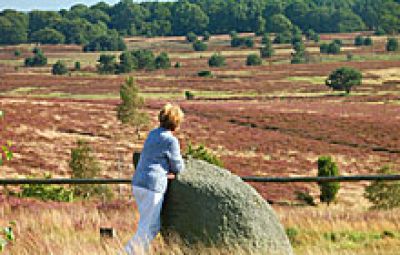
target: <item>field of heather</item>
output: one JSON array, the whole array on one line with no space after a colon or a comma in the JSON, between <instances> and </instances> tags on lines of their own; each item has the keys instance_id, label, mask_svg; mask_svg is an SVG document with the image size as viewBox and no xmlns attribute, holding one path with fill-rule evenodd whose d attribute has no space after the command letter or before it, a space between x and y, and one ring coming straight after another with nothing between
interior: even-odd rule
<instances>
[{"instance_id":1,"label":"field of heather","mask_svg":"<svg viewBox=\"0 0 400 255\"><path fill-rule=\"evenodd\" d=\"M109 178L124 177L128 178L132 175L131 152L140 150L148 130L156 125L158 109L167 102L179 103L185 112L185 121L178 136L183 150L189 144L204 144L222 158L226 168L238 175L275 176L315 176L317 172L317 158L322 155L331 155L337 163L342 175L374 174L384 165L399 166L400 159L400 53L385 53L386 37L374 37L373 47L357 47L353 45L355 34L321 34L321 40L343 39L343 52L338 55L320 55L318 44L306 42L307 50L310 56L310 64L290 65L291 45L274 45L277 54L261 66L249 67L244 64L248 53L258 53L259 37L253 49L233 48L229 47L229 35L212 36L207 52L195 52L183 37L147 38L136 37L126 39L130 49L143 48L168 52L173 65L178 61L182 67L151 71L138 71L131 74L136 80L146 101L144 110L152 116L152 125L142 130L139 139L133 130L124 127L117 121L115 108L119 101L119 88L127 75L101 75L96 73L96 63L100 53L83 53L79 46L41 46L49 61L49 66L38 68L23 68L23 61L35 45L0 46L0 108L6 113L0 125L0 144L12 140L13 160L0 167L0 178L40 177L47 173L55 177L68 177L71 173L68 164L71 150L79 139L86 139L93 148L102 166L101 176ZM368 182L342 184L337 202L331 209L324 206L312 207L296 206L296 191L309 192L318 202L319 190L316 184L252 184L264 198L273 203L285 227L295 229L298 233L293 240L297 254L367 254L372 250L377 254L396 254L388 248L398 246L400 241L399 218L396 211L370 212L368 202L362 195ZM11 249L12 254L27 254L38 241L36 225L23 217L37 211L41 218L50 224L46 227L58 229L60 217L69 223L68 227L54 236L42 236L49 242L49 246L38 246L33 254L51 253L61 245L72 245L79 241L74 235L88 235L84 242L86 251L106 254L119 248L117 243L104 244L100 250L93 248L99 244L97 229L104 219L120 231L125 242L132 231L134 221L127 221L133 201L127 202L130 193L129 186L119 188L119 203L107 204L116 213L108 215L97 205L81 203L47 205L37 201L32 203L38 206L29 206L30 201L1 195L0 225L11 220L19 221L16 242ZM325 84L325 80L331 71L343 66L355 67L363 73L363 84L355 88L350 95L331 91ZM82 69L65 76L51 76L51 65L61 58L72 68L75 61L81 61ZM208 68L207 60L216 51L227 57L227 65L219 68ZM211 70L213 77L197 77L200 70ZM79 221L75 219L74 209L88 215ZM195 100L185 100L184 91L191 91L195 96ZM395 232L389 238L382 234L385 230ZM16 48L22 52L20 57L13 56ZM333 241L329 233L343 237ZM72 238L61 241L61 236L68 234ZM354 58L348 62L346 55L351 52ZM158 241L156 249L163 249L162 241ZM88 234L84 226L93 224ZM117 215L123 215L124 222L120 222ZM41 212L53 207L52 213ZM51 247L49 239L58 244ZM22 245L17 240L29 240ZM354 215L349 215L348 210L354 210ZM317 221L319 226L310 227Z\"/></svg>"}]
</instances>

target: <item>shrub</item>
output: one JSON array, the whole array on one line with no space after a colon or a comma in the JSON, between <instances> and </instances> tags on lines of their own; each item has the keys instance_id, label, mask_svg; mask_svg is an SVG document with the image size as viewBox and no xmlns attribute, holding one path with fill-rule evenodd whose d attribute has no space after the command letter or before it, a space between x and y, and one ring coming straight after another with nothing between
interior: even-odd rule
<instances>
[{"instance_id":1,"label":"shrub","mask_svg":"<svg viewBox=\"0 0 400 255\"><path fill-rule=\"evenodd\" d=\"M180 68L181 67L181 63L180 62L176 62L174 66L174 68Z\"/></svg>"},{"instance_id":2,"label":"shrub","mask_svg":"<svg viewBox=\"0 0 400 255\"><path fill-rule=\"evenodd\" d=\"M187 157L189 156L195 159L197 159L202 160L214 165L221 167L223 167L223 163L219 157L215 154L209 150L202 144L196 146L192 146L189 142L189 144L186 149L185 156Z\"/></svg>"},{"instance_id":3,"label":"shrub","mask_svg":"<svg viewBox=\"0 0 400 255\"><path fill-rule=\"evenodd\" d=\"M208 65L211 67L219 67L224 66L226 65L225 58L225 57L218 53L214 53L210 58L208 61Z\"/></svg>"},{"instance_id":4,"label":"shrub","mask_svg":"<svg viewBox=\"0 0 400 255\"><path fill-rule=\"evenodd\" d=\"M76 61L74 65L74 70L77 71L81 70L81 63L78 61Z\"/></svg>"},{"instance_id":5,"label":"shrub","mask_svg":"<svg viewBox=\"0 0 400 255\"><path fill-rule=\"evenodd\" d=\"M93 155L93 151L87 142L82 140L78 140L77 147L71 149L71 158L69 162L69 166L72 171L71 177L79 179L83 178L92 178L97 177L101 170L100 165ZM112 197L112 192L107 186L101 185L77 185L73 187L73 193L75 196L79 196L83 198L89 198L94 196L98 196L103 198L108 199Z\"/></svg>"},{"instance_id":6,"label":"shrub","mask_svg":"<svg viewBox=\"0 0 400 255\"><path fill-rule=\"evenodd\" d=\"M212 75L211 71L207 70L201 70L203 71L199 71L198 74L199 77L212 77Z\"/></svg>"},{"instance_id":7,"label":"shrub","mask_svg":"<svg viewBox=\"0 0 400 255\"><path fill-rule=\"evenodd\" d=\"M99 63L97 67L98 72L101 74L115 74L117 70L118 66L116 62L115 56L113 55L101 54L98 61Z\"/></svg>"},{"instance_id":8,"label":"shrub","mask_svg":"<svg viewBox=\"0 0 400 255\"><path fill-rule=\"evenodd\" d=\"M367 46L372 46L373 45L373 41L371 37L366 37L364 40L364 45Z\"/></svg>"},{"instance_id":9,"label":"shrub","mask_svg":"<svg viewBox=\"0 0 400 255\"><path fill-rule=\"evenodd\" d=\"M274 54L274 48L273 50L272 44L267 44L267 45L261 48L260 50L260 54L262 58L271 58Z\"/></svg>"},{"instance_id":10,"label":"shrub","mask_svg":"<svg viewBox=\"0 0 400 255\"><path fill-rule=\"evenodd\" d=\"M14 53L15 58L16 57L20 57L21 55L21 51L19 50L15 50Z\"/></svg>"},{"instance_id":11,"label":"shrub","mask_svg":"<svg viewBox=\"0 0 400 255\"><path fill-rule=\"evenodd\" d=\"M68 69L66 65L63 61L59 60L52 66L52 74L55 75L62 75L67 74L69 70Z\"/></svg>"},{"instance_id":12,"label":"shrub","mask_svg":"<svg viewBox=\"0 0 400 255\"><path fill-rule=\"evenodd\" d=\"M389 51L397 51L399 48L399 43L397 39L395 38L388 38L388 40L386 46L386 50Z\"/></svg>"},{"instance_id":13,"label":"shrub","mask_svg":"<svg viewBox=\"0 0 400 255\"><path fill-rule=\"evenodd\" d=\"M293 53L292 54L291 64L296 64L305 63L305 47L303 42L302 41L298 41L300 42L295 43L294 48L295 52Z\"/></svg>"},{"instance_id":14,"label":"shrub","mask_svg":"<svg viewBox=\"0 0 400 255\"><path fill-rule=\"evenodd\" d=\"M104 35L94 39L84 46L83 50L86 52L101 51L122 51L127 49L126 45L122 37L113 35Z\"/></svg>"},{"instance_id":15,"label":"shrub","mask_svg":"<svg viewBox=\"0 0 400 255\"><path fill-rule=\"evenodd\" d=\"M294 246L299 245L300 243L299 239L298 241L299 230L298 232L297 228L291 227L289 227L285 229L286 234L289 239L290 243Z\"/></svg>"},{"instance_id":16,"label":"shrub","mask_svg":"<svg viewBox=\"0 0 400 255\"><path fill-rule=\"evenodd\" d=\"M25 66L30 67L34 67L43 66L47 65L47 58L39 48L35 48L33 51L34 55L33 57L29 57L25 59Z\"/></svg>"},{"instance_id":17,"label":"shrub","mask_svg":"<svg viewBox=\"0 0 400 255\"><path fill-rule=\"evenodd\" d=\"M335 200L335 199L340 187L340 183L336 182L320 182L322 183L318 183L318 184L320 188L320 201L322 202L326 202L328 205ZM330 156L323 156L318 159L318 176L320 177L331 176L338 176L339 174L339 170L336 164L332 159Z\"/></svg>"},{"instance_id":18,"label":"shrub","mask_svg":"<svg viewBox=\"0 0 400 255\"><path fill-rule=\"evenodd\" d=\"M193 100L195 96L194 96L193 92L189 91L185 91L185 96L186 100Z\"/></svg>"},{"instance_id":19,"label":"shrub","mask_svg":"<svg viewBox=\"0 0 400 255\"><path fill-rule=\"evenodd\" d=\"M137 68L140 69L144 69L151 70L155 69L155 58L154 53L150 50L144 49L140 49L142 50L136 50L131 53L133 57L134 57L137 64Z\"/></svg>"},{"instance_id":20,"label":"shrub","mask_svg":"<svg viewBox=\"0 0 400 255\"><path fill-rule=\"evenodd\" d=\"M369 185L365 188L364 197L368 199L372 204L372 209L390 209L400 207L400 181L387 182L383 181L374 181ZM379 174L385 175L396 174L400 174L393 170L388 166L385 166L379 170Z\"/></svg>"},{"instance_id":21,"label":"shrub","mask_svg":"<svg viewBox=\"0 0 400 255\"><path fill-rule=\"evenodd\" d=\"M203 41L208 41L209 40L211 35L210 34L208 31L205 31L203 34Z\"/></svg>"},{"instance_id":22,"label":"shrub","mask_svg":"<svg viewBox=\"0 0 400 255\"><path fill-rule=\"evenodd\" d=\"M355 38L354 43L355 46L360 46L364 45L364 38L360 35L359 35Z\"/></svg>"},{"instance_id":23,"label":"shrub","mask_svg":"<svg viewBox=\"0 0 400 255\"><path fill-rule=\"evenodd\" d=\"M244 40L244 44L247 48L251 48L254 47L254 39L250 37L245 37Z\"/></svg>"},{"instance_id":24,"label":"shrub","mask_svg":"<svg viewBox=\"0 0 400 255\"><path fill-rule=\"evenodd\" d=\"M117 107L117 118L124 124L136 127L137 134L139 134L139 130L141 126L147 125L149 121L149 116L145 113L140 111L144 104L144 99L139 94L139 88L132 77L128 77L125 83L121 85L120 90L121 103Z\"/></svg>"},{"instance_id":25,"label":"shrub","mask_svg":"<svg viewBox=\"0 0 400 255\"><path fill-rule=\"evenodd\" d=\"M296 198L300 201L301 201L308 205L312 206L316 206L316 204L313 197L307 192L304 192L298 191L294 194L296 194Z\"/></svg>"},{"instance_id":26,"label":"shrub","mask_svg":"<svg viewBox=\"0 0 400 255\"><path fill-rule=\"evenodd\" d=\"M291 43L292 39L292 35L290 31L285 31L281 33L279 33L277 34L273 41L273 43L280 44L284 44Z\"/></svg>"},{"instance_id":27,"label":"shrub","mask_svg":"<svg viewBox=\"0 0 400 255\"><path fill-rule=\"evenodd\" d=\"M332 42L338 45L342 46L343 44L342 40L338 39L334 39Z\"/></svg>"},{"instance_id":28,"label":"shrub","mask_svg":"<svg viewBox=\"0 0 400 255\"><path fill-rule=\"evenodd\" d=\"M249 54L247 57L246 61L246 65L249 66L257 66L262 64L262 60L259 55L255 54Z\"/></svg>"},{"instance_id":29,"label":"shrub","mask_svg":"<svg viewBox=\"0 0 400 255\"><path fill-rule=\"evenodd\" d=\"M194 33L192 32L188 32L190 33L187 33L186 37L186 41L192 43L196 41L197 39L197 35Z\"/></svg>"},{"instance_id":30,"label":"shrub","mask_svg":"<svg viewBox=\"0 0 400 255\"><path fill-rule=\"evenodd\" d=\"M329 49L329 44L325 43L321 43L323 44L320 44L320 53L324 53L327 54Z\"/></svg>"},{"instance_id":31,"label":"shrub","mask_svg":"<svg viewBox=\"0 0 400 255\"><path fill-rule=\"evenodd\" d=\"M231 47L243 47L252 48L254 45L254 39L250 37L242 37L234 36L236 37L232 37L231 42Z\"/></svg>"},{"instance_id":32,"label":"shrub","mask_svg":"<svg viewBox=\"0 0 400 255\"><path fill-rule=\"evenodd\" d=\"M21 190L18 194L19 197L29 197L36 198L40 199L44 201L71 202L74 200L74 193L73 189L67 188L63 186L57 185L35 184L26 184L21 186ZM47 179L51 179L51 175L47 174L44 177Z\"/></svg>"},{"instance_id":33,"label":"shrub","mask_svg":"<svg viewBox=\"0 0 400 255\"><path fill-rule=\"evenodd\" d=\"M320 51L321 53L330 54L339 54L341 50L341 46L338 44L334 42L332 42L328 44L324 43L323 42L320 46Z\"/></svg>"},{"instance_id":34,"label":"shrub","mask_svg":"<svg viewBox=\"0 0 400 255\"><path fill-rule=\"evenodd\" d=\"M349 67L341 67L332 72L326 80L326 85L334 90L345 91L347 94L351 92L351 89L355 86L360 85L362 82L362 74L357 70L353 68Z\"/></svg>"},{"instance_id":35,"label":"shrub","mask_svg":"<svg viewBox=\"0 0 400 255\"><path fill-rule=\"evenodd\" d=\"M208 47L206 43L202 42L203 41L196 40L193 44L193 49L196 51L206 51Z\"/></svg>"},{"instance_id":36,"label":"shrub","mask_svg":"<svg viewBox=\"0 0 400 255\"><path fill-rule=\"evenodd\" d=\"M161 52L159 56L156 57L155 61L155 65L157 69L167 69L171 67L171 63L168 54L165 52Z\"/></svg>"}]
</instances>

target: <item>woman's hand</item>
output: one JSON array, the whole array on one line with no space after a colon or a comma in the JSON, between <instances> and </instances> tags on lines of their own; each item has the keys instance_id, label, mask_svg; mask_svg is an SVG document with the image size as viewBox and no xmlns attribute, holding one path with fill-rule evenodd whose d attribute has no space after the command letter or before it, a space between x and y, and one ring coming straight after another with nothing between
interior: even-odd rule
<instances>
[{"instance_id":1,"label":"woman's hand","mask_svg":"<svg viewBox=\"0 0 400 255\"><path fill-rule=\"evenodd\" d=\"M174 180L176 178L176 174L172 173L168 173L167 175L167 179L170 180Z\"/></svg>"}]
</instances>

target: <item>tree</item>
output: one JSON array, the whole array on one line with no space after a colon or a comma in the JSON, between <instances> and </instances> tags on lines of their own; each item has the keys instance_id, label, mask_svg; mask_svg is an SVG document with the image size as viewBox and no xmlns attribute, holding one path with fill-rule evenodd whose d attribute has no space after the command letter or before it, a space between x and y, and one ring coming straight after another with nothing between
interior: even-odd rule
<instances>
[{"instance_id":1,"label":"tree","mask_svg":"<svg viewBox=\"0 0 400 255\"><path fill-rule=\"evenodd\" d=\"M323 156L318 159L318 177L322 177L337 176L339 175L339 170L336 164L332 159L330 156ZM330 203L334 201L340 188L340 183L336 182L320 182L322 183L318 183L318 184L320 188L320 200L321 202L325 202L329 205Z\"/></svg>"},{"instance_id":2,"label":"tree","mask_svg":"<svg viewBox=\"0 0 400 255\"><path fill-rule=\"evenodd\" d=\"M45 28L32 33L30 40L33 42L35 42L43 44L63 44L65 41L65 37L63 34L56 30L51 28Z\"/></svg>"},{"instance_id":3,"label":"tree","mask_svg":"<svg viewBox=\"0 0 400 255\"><path fill-rule=\"evenodd\" d=\"M208 47L207 44L202 41L198 40L196 40L193 44L193 49L196 51L206 51Z\"/></svg>"},{"instance_id":4,"label":"tree","mask_svg":"<svg viewBox=\"0 0 400 255\"><path fill-rule=\"evenodd\" d=\"M115 74L117 70L118 66L116 62L115 56L113 55L101 54L98 61L99 63L97 67L98 72L101 74Z\"/></svg>"},{"instance_id":5,"label":"tree","mask_svg":"<svg viewBox=\"0 0 400 255\"><path fill-rule=\"evenodd\" d=\"M249 66L257 66L262 64L262 60L259 55L255 54L249 54L247 57L246 61L246 65Z\"/></svg>"},{"instance_id":6,"label":"tree","mask_svg":"<svg viewBox=\"0 0 400 255\"><path fill-rule=\"evenodd\" d=\"M10 10L4 10L0 15L0 44L18 44L27 42L28 34L28 18L26 14Z\"/></svg>"},{"instance_id":7,"label":"tree","mask_svg":"<svg viewBox=\"0 0 400 255\"><path fill-rule=\"evenodd\" d=\"M366 198L373 204L372 209L390 209L400 207L400 181L391 182L379 181L375 181L368 185L365 189L364 197ZM389 166L385 166L379 170L379 174L387 175L400 174L389 167Z\"/></svg>"},{"instance_id":8,"label":"tree","mask_svg":"<svg viewBox=\"0 0 400 255\"><path fill-rule=\"evenodd\" d=\"M137 68L140 69L154 70L156 67L155 62L155 58L154 53L150 50L144 49L140 49L142 50L136 50L132 52L133 57L136 59L137 64Z\"/></svg>"},{"instance_id":9,"label":"tree","mask_svg":"<svg viewBox=\"0 0 400 255\"><path fill-rule=\"evenodd\" d=\"M214 53L210 58L208 61L208 65L211 67L221 67L226 65L225 61L225 57L219 53Z\"/></svg>"},{"instance_id":10,"label":"tree","mask_svg":"<svg viewBox=\"0 0 400 255\"><path fill-rule=\"evenodd\" d=\"M67 74L69 70L68 69L66 65L63 61L59 60L52 66L52 74L55 75L62 75Z\"/></svg>"},{"instance_id":11,"label":"tree","mask_svg":"<svg viewBox=\"0 0 400 255\"><path fill-rule=\"evenodd\" d=\"M282 14L278 14L271 17L269 22L267 22L267 31L270 32L277 33L281 33L288 30L291 30L292 26L292 24L290 20Z\"/></svg>"},{"instance_id":12,"label":"tree","mask_svg":"<svg viewBox=\"0 0 400 255\"><path fill-rule=\"evenodd\" d=\"M270 44L267 44L263 47L260 49L260 54L262 58L271 58L274 54L274 50L272 44L273 43L268 43Z\"/></svg>"},{"instance_id":13,"label":"tree","mask_svg":"<svg viewBox=\"0 0 400 255\"><path fill-rule=\"evenodd\" d=\"M280 44L282 44L291 43L292 39L292 33L288 30L285 31L281 33L278 33L274 39L273 43Z\"/></svg>"},{"instance_id":14,"label":"tree","mask_svg":"<svg viewBox=\"0 0 400 255\"><path fill-rule=\"evenodd\" d=\"M204 31L203 34L203 41L209 41L211 35L210 34L208 31Z\"/></svg>"},{"instance_id":15,"label":"tree","mask_svg":"<svg viewBox=\"0 0 400 255\"><path fill-rule=\"evenodd\" d=\"M386 46L386 50L389 51L397 51L399 48L399 43L397 39L395 38L388 38L388 40Z\"/></svg>"},{"instance_id":16,"label":"tree","mask_svg":"<svg viewBox=\"0 0 400 255\"><path fill-rule=\"evenodd\" d=\"M92 39L89 43L85 45L83 49L85 52L92 51L122 51L126 49L126 45L122 37L119 36L114 34L115 35L103 35L99 37L95 38Z\"/></svg>"},{"instance_id":17,"label":"tree","mask_svg":"<svg viewBox=\"0 0 400 255\"><path fill-rule=\"evenodd\" d=\"M25 59L25 66L28 67L36 67L43 66L47 65L47 58L39 48L35 48L33 51L34 55L33 57L29 57Z\"/></svg>"},{"instance_id":18,"label":"tree","mask_svg":"<svg viewBox=\"0 0 400 255\"><path fill-rule=\"evenodd\" d=\"M194 33L200 34L207 26L209 22L209 17L204 12L199 5L194 4L187 1L178 1L174 3L174 9L172 17L173 17L173 30L175 35L183 35L191 31L196 32Z\"/></svg>"},{"instance_id":19,"label":"tree","mask_svg":"<svg viewBox=\"0 0 400 255\"><path fill-rule=\"evenodd\" d=\"M197 39L197 35L195 33L191 32L190 32L186 34L186 41L192 43L196 41Z\"/></svg>"},{"instance_id":20,"label":"tree","mask_svg":"<svg viewBox=\"0 0 400 255\"><path fill-rule=\"evenodd\" d=\"M155 61L155 65L157 69L167 69L171 67L171 63L168 54L165 52L161 52L159 56L156 57Z\"/></svg>"},{"instance_id":21,"label":"tree","mask_svg":"<svg viewBox=\"0 0 400 255\"><path fill-rule=\"evenodd\" d=\"M296 43L295 42L294 49L295 52L293 53L292 54L291 64L296 64L305 63L305 46L303 42L301 41Z\"/></svg>"},{"instance_id":22,"label":"tree","mask_svg":"<svg viewBox=\"0 0 400 255\"><path fill-rule=\"evenodd\" d=\"M362 81L362 74L357 70L353 68L349 67L341 67L332 72L326 80L326 85L334 90L344 91L348 94L349 94L354 86L361 85Z\"/></svg>"},{"instance_id":23,"label":"tree","mask_svg":"<svg viewBox=\"0 0 400 255\"><path fill-rule=\"evenodd\" d=\"M359 35L355 38L354 43L355 46L360 46L364 45L364 38L360 35Z\"/></svg>"},{"instance_id":24,"label":"tree","mask_svg":"<svg viewBox=\"0 0 400 255\"><path fill-rule=\"evenodd\" d=\"M120 57L119 55L120 62L118 66L118 73L129 73L135 69L137 68L137 60L133 57L131 52L126 51L122 53L121 53Z\"/></svg>"},{"instance_id":25,"label":"tree","mask_svg":"<svg viewBox=\"0 0 400 255\"><path fill-rule=\"evenodd\" d=\"M317 33L312 29L308 29L305 33L305 35L308 41L309 40L313 40L314 42L318 42L320 41L320 37L318 33Z\"/></svg>"},{"instance_id":26,"label":"tree","mask_svg":"<svg viewBox=\"0 0 400 255\"><path fill-rule=\"evenodd\" d=\"M244 40L244 44L247 48L251 48L254 47L254 41L252 37L245 37Z\"/></svg>"},{"instance_id":27,"label":"tree","mask_svg":"<svg viewBox=\"0 0 400 255\"><path fill-rule=\"evenodd\" d=\"M321 53L330 54L339 54L341 50L341 45L336 42L332 42L328 44L326 43L322 43L320 46L320 51Z\"/></svg>"},{"instance_id":28,"label":"tree","mask_svg":"<svg viewBox=\"0 0 400 255\"><path fill-rule=\"evenodd\" d=\"M117 107L117 118L122 124L135 127L138 135L141 127L147 125L149 121L149 118L147 114L141 111L144 105L144 100L139 94L139 88L134 81L133 77L128 77L125 83L121 85L120 89L120 93L121 103Z\"/></svg>"}]
</instances>

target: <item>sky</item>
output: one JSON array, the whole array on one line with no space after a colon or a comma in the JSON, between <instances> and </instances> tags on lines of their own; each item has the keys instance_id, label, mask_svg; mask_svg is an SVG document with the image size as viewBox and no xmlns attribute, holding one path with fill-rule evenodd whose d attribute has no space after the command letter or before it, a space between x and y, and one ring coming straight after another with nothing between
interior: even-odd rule
<instances>
[{"instance_id":1,"label":"sky","mask_svg":"<svg viewBox=\"0 0 400 255\"><path fill-rule=\"evenodd\" d=\"M68 9L75 4L82 3L89 6L101 1L108 2L106 3L113 4L119 2L119 0L0 0L0 11L6 9L15 9L21 11L30 11L35 9L42 10L53 10ZM132 1L136 2L139 0L134 0Z\"/></svg>"}]
</instances>

